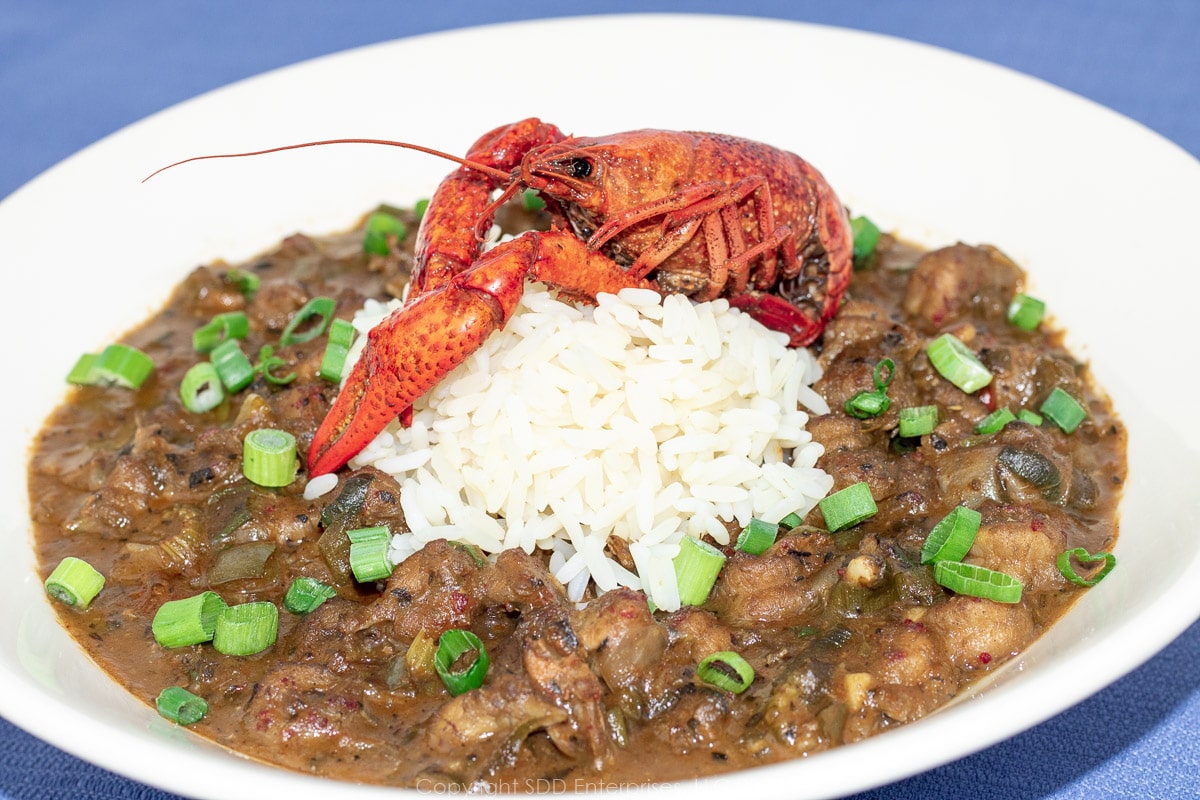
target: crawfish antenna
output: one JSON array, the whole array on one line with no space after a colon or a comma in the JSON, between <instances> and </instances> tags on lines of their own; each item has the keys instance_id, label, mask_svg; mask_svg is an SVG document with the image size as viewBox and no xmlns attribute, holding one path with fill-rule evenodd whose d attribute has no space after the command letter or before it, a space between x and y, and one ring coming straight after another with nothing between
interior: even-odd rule
<instances>
[{"instance_id":1,"label":"crawfish antenna","mask_svg":"<svg viewBox=\"0 0 1200 800\"><path fill-rule=\"evenodd\" d=\"M398 141L366 138L344 138L304 142L254 151L203 155L187 158L159 168L142 180L143 184L166 170L195 161L256 156L303 148L337 144L362 144L383 145L403 148L425 153L458 163L466 167L477 170L503 181L508 181L513 178L509 173L441 151L415 144Z\"/></svg>"}]
</instances>

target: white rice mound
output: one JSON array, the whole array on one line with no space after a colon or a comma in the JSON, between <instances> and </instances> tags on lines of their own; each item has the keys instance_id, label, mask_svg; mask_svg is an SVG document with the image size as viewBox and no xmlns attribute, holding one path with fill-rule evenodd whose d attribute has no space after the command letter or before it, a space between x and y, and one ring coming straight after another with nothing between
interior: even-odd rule
<instances>
[{"instance_id":1,"label":"white rice mound","mask_svg":"<svg viewBox=\"0 0 1200 800\"><path fill-rule=\"evenodd\" d=\"M540 283L530 282L516 312L505 327L415 404L411 428L392 424L349 464L355 468L370 465L395 476L402 486L401 504L411 532L394 536L391 552L395 564L436 538L472 543L490 555L512 547L551 550L550 569L578 602L591 580L600 592L623 586L644 590L657 607L671 612L681 606L672 561L684 536L709 537L723 545L730 542L726 521L745 527L753 517L775 523L790 513L806 514L832 487L832 477L814 466L823 449L805 429L809 412L828 413L827 404L810 386L821 374L815 357L721 300L696 304L682 296L635 289L600 296L596 308L562 303ZM367 331L396 306L372 302L354 319L358 330ZM610 536L627 540L637 574L622 567L605 550Z\"/></svg>"}]
</instances>

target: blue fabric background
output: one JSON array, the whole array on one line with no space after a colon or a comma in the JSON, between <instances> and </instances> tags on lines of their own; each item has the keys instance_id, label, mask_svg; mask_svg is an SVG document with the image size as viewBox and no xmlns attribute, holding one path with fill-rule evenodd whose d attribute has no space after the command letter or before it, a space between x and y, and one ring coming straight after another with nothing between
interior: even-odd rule
<instances>
[{"instance_id":1,"label":"blue fabric background","mask_svg":"<svg viewBox=\"0 0 1200 800\"><path fill-rule=\"evenodd\" d=\"M0 198L87 144L153 112L229 82L315 56L397 37L486 23L578 14L647 11L723 13L785 18L881 32L963 52L1031 74L1113 108L1200 156L1200 3L1195 0L922 0L692 0L688 2L525 0L503 4L476 0L442 0L435 4L351 0L329 3L316 0L216 0L149 3L121 0L102 2L0 0ZM1029 798L1200 798L1200 627L1197 623L1150 663L1082 704L1025 733L978 754L908 780L854 797L905 800L1023 800ZM128 781L63 753L0 720L0 800L38 800L64 797L115 800L170 800L171 795ZM1187 237L1187 231L1157 233Z\"/></svg>"}]
</instances>

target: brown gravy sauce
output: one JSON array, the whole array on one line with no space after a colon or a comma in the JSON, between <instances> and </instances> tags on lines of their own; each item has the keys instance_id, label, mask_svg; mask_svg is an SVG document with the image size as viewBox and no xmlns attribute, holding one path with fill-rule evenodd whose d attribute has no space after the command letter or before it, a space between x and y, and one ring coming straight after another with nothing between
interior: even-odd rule
<instances>
[{"instance_id":1,"label":"brown gravy sauce","mask_svg":"<svg viewBox=\"0 0 1200 800\"><path fill-rule=\"evenodd\" d=\"M1005 324L1001 309L1023 277L997 250L956 246L929 256L885 236L873 265L857 272L842 312L823 338L821 391L836 411L810 424L838 488L866 480L880 513L850 531L829 535L817 510L761 557L733 553L707 605L652 616L639 592L612 592L581 611L565 601L539 559L518 554L479 567L464 550L435 542L378 585L355 585L327 559L331 505L353 483L361 492L353 521L404 528L396 484L369 469L357 480L344 470L338 490L314 501L302 498L303 477L282 490L257 488L240 476L241 436L252 427L278 426L296 433L303 453L336 390L316 377L325 339L278 350L298 379L283 387L257 382L205 415L181 410L176 387L195 360L190 333L217 312L245 309L252 323L246 353L276 341L290 315L311 296L335 297L340 317L404 284L410 257L365 258L357 232L320 238L297 235L243 266L262 280L252 301L225 280L229 265L202 266L182 282L164 309L124 338L156 360L155 374L141 390L74 388L39 433L28 471L36 544L43 577L67 554L86 559L107 577L105 589L86 612L61 608L59 619L84 650L116 681L149 704L165 686L182 685L209 701L209 715L190 730L249 756L287 768L345 780L433 788L454 786L525 791L598 788L690 778L795 758L870 736L928 714L1027 646L1085 591L1064 581L1052 561L1066 547L1110 550L1117 536L1117 505L1125 471L1125 431L1105 398L1052 329L1026 334ZM165 651L152 637L149 623L161 603L213 589L229 603L282 599L294 576L304 574L337 586L339 595L306 618L281 611L278 643L255 657L227 657L205 644ZM984 525L968 560L1022 577L1025 596L1014 606L954 595L938 586L916 557L930 526L960 503L981 510ZM455 699L405 661L415 634L468 626L484 640L494 661L484 688ZM966 396L933 373L923 353L926 340L949 329L969 340L998 377L988 391ZM1012 424L996 435L976 435L973 425L993 407L1034 408L1055 385L1084 400L1089 418L1069 437L1051 425ZM698 679L694 664L709 651L738 650L757 670L752 688L737 696ZM840 410L849 395L871 387L871 368L884 356L896 361L891 410L875 420L857 421ZM907 441L894 434L899 407L938 404L942 420L933 434ZM1011 467L1013 452L1052 466L1057 477L1037 485Z\"/></svg>"}]
</instances>

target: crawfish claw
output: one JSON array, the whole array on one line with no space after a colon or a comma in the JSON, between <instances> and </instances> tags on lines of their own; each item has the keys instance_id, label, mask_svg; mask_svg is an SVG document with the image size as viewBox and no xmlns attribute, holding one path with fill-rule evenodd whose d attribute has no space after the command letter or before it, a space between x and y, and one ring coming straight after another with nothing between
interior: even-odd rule
<instances>
[{"instance_id":1,"label":"crawfish claw","mask_svg":"<svg viewBox=\"0 0 1200 800\"><path fill-rule=\"evenodd\" d=\"M492 332L504 326L519 303L527 276L546 283L572 299L594 303L598 293L633 287L653 288L653 283L628 275L605 255L588 250L582 241L564 230L530 231L514 240L498 245L440 288L417 295L369 332L365 350L314 437L308 456L310 478L337 470L370 443L386 426L474 352Z\"/></svg>"},{"instance_id":2,"label":"crawfish claw","mask_svg":"<svg viewBox=\"0 0 1200 800\"><path fill-rule=\"evenodd\" d=\"M367 345L335 402L315 434L308 455L308 472L313 477L337 470L370 443L396 417L405 413L416 399L423 395L469 355L501 323L494 305L478 293L447 286L445 290L424 294L397 310L369 333Z\"/></svg>"}]
</instances>

